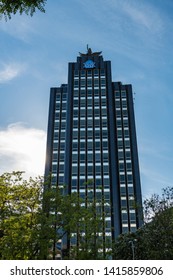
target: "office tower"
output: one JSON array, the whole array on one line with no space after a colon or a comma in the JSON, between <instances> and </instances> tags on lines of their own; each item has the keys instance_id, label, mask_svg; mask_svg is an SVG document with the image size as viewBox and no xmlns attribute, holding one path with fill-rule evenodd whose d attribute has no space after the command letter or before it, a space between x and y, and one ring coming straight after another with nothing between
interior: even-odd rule
<instances>
[{"instance_id":1,"label":"office tower","mask_svg":"<svg viewBox=\"0 0 173 280\"><path fill-rule=\"evenodd\" d=\"M119 234L127 232L133 232L142 225L142 209L141 190L138 158L135 125L132 87L130 84L124 85L120 82L113 82L111 75L111 62L103 60L101 52L94 52L89 48L87 48L87 53L78 53L77 62L69 63L68 83L55 88L51 88L48 128L47 149L47 156L45 174L52 173L52 180L51 185L67 185L67 193L77 192L85 200L87 200L88 192L86 182L91 181L92 194L96 201L103 197L105 204L101 206L100 213L106 213L104 217L104 225L102 235L111 241L115 239Z\"/></svg>"}]
</instances>

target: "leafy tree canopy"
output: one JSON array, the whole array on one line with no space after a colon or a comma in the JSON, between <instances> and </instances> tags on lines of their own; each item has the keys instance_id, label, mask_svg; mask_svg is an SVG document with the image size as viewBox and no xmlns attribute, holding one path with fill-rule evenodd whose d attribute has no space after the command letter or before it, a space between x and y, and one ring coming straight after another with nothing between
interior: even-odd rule
<instances>
[{"instance_id":1,"label":"leafy tree canopy","mask_svg":"<svg viewBox=\"0 0 173 280\"><path fill-rule=\"evenodd\" d=\"M11 18L12 15L17 13L22 14L24 13L31 16L35 13L37 9L41 11L41 12L45 12L45 11L44 7L47 1L48 0L0 0L0 15L1 17L4 16L6 20Z\"/></svg>"},{"instance_id":2,"label":"leafy tree canopy","mask_svg":"<svg viewBox=\"0 0 173 280\"><path fill-rule=\"evenodd\" d=\"M73 238L74 242L70 252L64 253L63 258L72 259L96 259L106 257L99 253L100 248L104 254L104 246L103 242L98 235L99 229L104 226L104 219L100 218L100 215L96 215L96 202L91 200L87 208L86 203L77 193L68 194L64 195L65 187L53 186L50 187L50 180L48 177L43 183L43 178L39 178L24 180L22 172L13 172L11 173L5 173L0 176L0 259L6 260L53 259L61 258L61 254L64 249L58 247L59 241L65 238ZM79 245L77 247L76 238Z\"/></svg>"},{"instance_id":3,"label":"leafy tree canopy","mask_svg":"<svg viewBox=\"0 0 173 280\"><path fill-rule=\"evenodd\" d=\"M161 195L154 194L149 198L144 201L144 211L145 223L143 227L139 229L134 233L129 233L120 235L116 241L114 250L116 259L132 259L134 254L134 259L144 259L148 260L151 259L156 260L169 259L173 259L173 187L164 188Z\"/></svg>"}]
</instances>

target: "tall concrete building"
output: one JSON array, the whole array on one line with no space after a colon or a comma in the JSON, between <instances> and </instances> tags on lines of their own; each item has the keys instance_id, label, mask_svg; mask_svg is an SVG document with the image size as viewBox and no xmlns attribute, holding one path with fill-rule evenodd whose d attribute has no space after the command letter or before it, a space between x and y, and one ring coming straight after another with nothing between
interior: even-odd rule
<instances>
[{"instance_id":1,"label":"tall concrete building","mask_svg":"<svg viewBox=\"0 0 173 280\"><path fill-rule=\"evenodd\" d=\"M133 232L142 225L142 207L141 190L138 157L135 125L132 87L130 84L124 85L120 82L113 82L111 75L111 61L104 61L101 52L93 52L89 47L86 54L80 52L76 62L69 63L68 78L68 83L55 88L51 88L48 126L47 149L47 154L45 174L52 174L52 179L51 186L60 185L66 185L68 193L78 192L80 197L87 201L88 191L86 182L92 181L92 194L96 201L104 196L104 205L100 208L100 213L105 212L105 221L102 234L111 241L115 239L119 234L127 232Z\"/></svg>"}]
</instances>

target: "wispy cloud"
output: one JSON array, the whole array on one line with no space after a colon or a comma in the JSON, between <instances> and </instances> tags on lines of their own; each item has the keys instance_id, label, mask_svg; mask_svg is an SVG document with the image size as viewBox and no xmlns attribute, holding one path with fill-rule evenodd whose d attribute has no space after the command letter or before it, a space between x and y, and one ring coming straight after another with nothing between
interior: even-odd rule
<instances>
[{"instance_id":1,"label":"wispy cloud","mask_svg":"<svg viewBox=\"0 0 173 280\"><path fill-rule=\"evenodd\" d=\"M1 67L0 72L0 83L4 83L9 81L15 78L21 74L25 69L24 65L16 63L11 63L7 64L3 64Z\"/></svg>"},{"instance_id":2,"label":"wispy cloud","mask_svg":"<svg viewBox=\"0 0 173 280\"><path fill-rule=\"evenodd\" d=\"M141 3L138 1L121 1L121 6L123 10L129 18L131 21L140 26L142 26L146 28L149 31L153 33L161 32L163 30L164 24L162 19L156 7L157 6L152 6L151 4L145 3Z\"/></svg>"},{"instance_id":3,"label":"wispy cloud","mask_svg":"<svg viewBox=\"0 0 173 280\"><path fill-rule=\"evenodd\" d=\"M0 130L0 160L1 164L0 167L0 173L16 171L25 171L27 176L34 176L43 175L44 170L45 156L46 139L46 135L45 131L39 129L31 128L26 127L23 123L16 123L8 126L6 129Z\"/></svg>"},{"instance_id":4,"label":"wispy cloud","mask_svg":"<svg viewBox=\"0 0 173 280\"><path fill-rule=\"evenodd\" d=\"M3 19L1 22L0 28L2 31L15 38L18 40L22 41L25 43L29 43L31 39L31 35L36 34L37 34L37 29L35 25L36 23L36 21L34 17L33 16L32 21L30 17L29 17L25 15L22 15L22 18L20 15L16 14L16 15L12 17L12 19L6 22Z\"/></svg>"}]
</instances>

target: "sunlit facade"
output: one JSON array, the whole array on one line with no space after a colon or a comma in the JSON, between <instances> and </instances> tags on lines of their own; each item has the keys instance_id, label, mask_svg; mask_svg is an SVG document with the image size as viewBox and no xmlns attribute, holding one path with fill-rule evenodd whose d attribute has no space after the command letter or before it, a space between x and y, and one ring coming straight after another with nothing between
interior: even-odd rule
<instances>
[{"instance_id":1,"label":"sunlit facade","mask_svg":"<svg viewBox=\"0 0 173 280\"><path fill-rule=\"evenodd\" d=\"M59 87L55 88L51 88L50 101L47 146L46 175L52 173L52 179L51 186L60 185L66 185L69 193L77 191L82 199L87 200L91 194L96 201L104 197L104 203L98 206L97 213L102 216L104 212L104 218L103 225L101 229L103 239L108 239L112 242L119 234L127 232L133 232L142 225L142 209L141 190L138 158L135 125L133 103L132 85L124 85L120 82L112 82L110 61L104 61L101 52L93 53L89 48L86 54L80 54L77 58L77 62L69 63L68 84L63 84ZM88 190L88 184L85 183L90 181L90 193Z\"/></svg>"}]
</instances>

